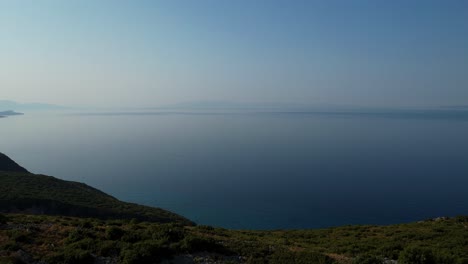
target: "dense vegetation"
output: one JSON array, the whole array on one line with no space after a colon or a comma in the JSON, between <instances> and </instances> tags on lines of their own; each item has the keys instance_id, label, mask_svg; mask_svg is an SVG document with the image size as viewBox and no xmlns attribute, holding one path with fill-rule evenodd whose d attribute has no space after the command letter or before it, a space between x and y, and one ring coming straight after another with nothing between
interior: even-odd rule
<instances>
[{"instance_id":1,"label":"dense vegetation","mask_svg":"<svg viewBox=\"0 0 468 264\"><path fill-rule=\"evenodd\" d=\"M168 224L141 222L134 220L106 220L53 216L19 215L10 214L0 217L0 263L33 263L40 260L46 263L94 263L98 261L105 263L157 263L171 260L175 263L249 263L320 263L367 264L382 263L386 260L398 260L398 264L468 264L468 217L446 218L415 223L386 226L351 226L314 230L268 231L239 231L203 226L186 226L174 223Z\"/></svg>"},{"instance_id":2,"label":"dense vegetation","mask_svg":"<svg viewBox=\"0 0 468 264\"><path fill-rule=\"evenodd\" d=\"M316 230L240 231L204 226L194 226L192 222L173 213L160 209L122 202L96 189L81 183L65 181L48 176L31 174L6 156L0 154L0 212L10 214L0 214L0 264L89 263L139 263L246 263L253 264L282 263L333 264L468 264L468 217L441 218L415 223L386 226L349 226Z\"/></svg>"}]
</instances>

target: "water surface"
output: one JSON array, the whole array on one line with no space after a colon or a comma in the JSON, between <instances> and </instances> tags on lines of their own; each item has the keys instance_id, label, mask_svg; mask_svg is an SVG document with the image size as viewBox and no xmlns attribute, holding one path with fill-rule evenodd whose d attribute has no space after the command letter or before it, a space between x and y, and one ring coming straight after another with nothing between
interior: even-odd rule
<instances>
[{"instance_id":1,"label":"water surface","mask_svg":"<svg viewBox=\"0 0 468 264\"><path fill-rule=\"evenodd\" d=\"M0 119L0 150L31 171L69 180L84 182L123 200L161 207L183 215L201 224L233 228L264 229L295 228L313 228L352 224L385 224L412 221L441 216L468 214L468 111L403 111L362 113L330 112L202 112L179 111L163 112L129 112L115 112L78 114L41 112Z\"/></svg>"}]
</instances>

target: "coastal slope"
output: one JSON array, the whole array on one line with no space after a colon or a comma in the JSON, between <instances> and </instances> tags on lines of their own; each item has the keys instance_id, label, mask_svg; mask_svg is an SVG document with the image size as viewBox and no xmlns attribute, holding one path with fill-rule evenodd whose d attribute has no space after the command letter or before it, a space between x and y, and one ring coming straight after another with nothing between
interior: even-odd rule
<instances>
[{"instance_id":1,"label":"coastal slope","mask_svg":"<svg viewBox=\"0 0 468 264\"><path fill-rule=\"evenodd\" d=\"M0 171L7 172L12 172L29 173L27 170L19 165L9 157L2 153L0 153Z\"/></svg>"},{"instance_id":2,"label":"coastal slope","mask_svg":"<svg viewBox=\"0 0 468 264\"><path fill-rule=\"evenodd\" d=\"M61 180L50 176L32 174L5 155L0 153L0 212L7 213L7 212L37 214L58 215L84 217L93 217L107 219L130 219L134 218L140 220L165 223L171 222L175 222L188 225L193 225L191 221L174 213L158 208L123 202L101 191L82 183Z\"/></svg>"}]
</instances>

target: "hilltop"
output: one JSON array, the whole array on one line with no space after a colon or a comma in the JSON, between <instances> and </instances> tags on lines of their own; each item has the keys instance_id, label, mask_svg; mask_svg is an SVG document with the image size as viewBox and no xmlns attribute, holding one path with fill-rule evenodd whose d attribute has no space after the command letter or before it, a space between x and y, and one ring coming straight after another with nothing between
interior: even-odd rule
<instances>
[{"instance_id":1,"label":"hilltop","mask_svg":"<svg viewBox=\"0 0 468 264\"><path fill-rule=\"evenodd\" d=\"M0 153L0 171L9 172L16 172L29 173L27 170L19 165L9 157L2 153Z\"/></svg>"}]
</instances>

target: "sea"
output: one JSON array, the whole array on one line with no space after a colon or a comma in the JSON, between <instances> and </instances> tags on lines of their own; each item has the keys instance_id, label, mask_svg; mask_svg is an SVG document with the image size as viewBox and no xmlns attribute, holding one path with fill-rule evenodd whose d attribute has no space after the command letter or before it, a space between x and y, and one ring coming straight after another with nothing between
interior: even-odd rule
<instances>
[{"instance_id":1,"label":"sea","mask_svg":"<svg viewBox=\"0 0 468 264\"><path fill-rule=\"evenodd\" d=\"M443 216L468 215L468 109L357 111L306 111L222 110L145 109L112 111L38 111L0 119L0 150L32 172L85 183L125 201L163 208L184 216L199 224L234 229L260 229L264 230L318 228L347 225L382 225L423 220Z\"/></svg>"}]
</instances>

